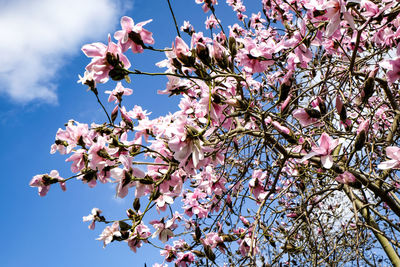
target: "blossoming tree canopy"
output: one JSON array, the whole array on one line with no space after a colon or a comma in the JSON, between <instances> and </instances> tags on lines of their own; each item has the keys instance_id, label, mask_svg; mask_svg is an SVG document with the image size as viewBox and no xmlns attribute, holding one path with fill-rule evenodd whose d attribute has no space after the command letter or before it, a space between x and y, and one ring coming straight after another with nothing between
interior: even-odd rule
<instances>
[{"instance_id":1,"label":"blossoming tree canopy","mask_svg":"<svg viewBox=\"0 0 400 267\"><path fill-rule=\"evenodd\" d=\"M185 21L171 41L171 47L163 49L155 48L157 38L147 28L152 20L137 23L130 17L121 17L121 30L109 35L107 43L84 44L82 51L91 60L79 82L89 87L104 110L107 120L102 124L88 124L70 120L64 129L59 129L50 153L66 154L73 176L66 178L53 169L49 174L35 175L29 185L39 188L39 196L46 196L52 184L60 184L63 190L70 179L77 179L93 188L99 183L114 183L117 197L131 199L133 207L126 209L126 218L108 218L98 207L82 220L90 222L89 229L94 229L97 222L106 224L99 238L105 246L117 241L125 242L133 252L140 253L141 246L153 246L161 251L158 266L172 264L178 266L202 265L227 266L273 266L279 264L306 266L355 264L375 266L383 261L400 267L400 179L396 170L400 168L399 93L400 65L400 5L397 1L343 0L261 0L259 13L249 14L242 0L226 0L237 20L234 25L224 25L218 16L218 0L196 0L204 13L206 32ZM166 86L157 93L180 98L177 112L156 118L139 106L125 106L123 100L133 94L134 80L138 75L165 76ZM157 73L137 69L134 59L136 53L165 53L165 60L155 63L162 69ZM115 90L101 90L102 84L116 81ZM115 108L108 110L101 102L108 98ZM157 211L157 218L148 214L153 210Z\"/></svg>"}]
</instances>

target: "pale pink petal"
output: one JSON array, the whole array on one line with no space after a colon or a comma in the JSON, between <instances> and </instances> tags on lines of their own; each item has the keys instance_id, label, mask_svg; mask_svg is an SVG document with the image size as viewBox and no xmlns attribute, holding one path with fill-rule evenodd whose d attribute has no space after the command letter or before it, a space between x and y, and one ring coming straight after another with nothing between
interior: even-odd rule
<instances>
[{"instance_id":1,"label":"pale pink petal","mask_svg":"<svg viewBox=\"0 0 400 267\"><path fill-rule=\"evenodd\" d=\"M349 12L345 12L343 15L344 18L349 24L352 29L355 29L355 24L354 20L352 16Z\"/></svg>"},{"instance_id":2,"label":"pale pink petal","mask_svg":"<svg viewBox=\"0 0 400 267\"><path fill-rule=\"evenodd\" d=\"M125 16L124 15L121 19L121 25L122 29L126 30L130 30L134 27L134 23L132 19L132 18Z\"/></svg>"},{"instance_id":3,"label":"pale pink petal","mask_svg":"<svg viewBox=\"0 0 400 267\"><path fill-rule=\"evenodd\" d=\"M390 158L395 160L400 161L400 148L398 147L392 146L390 146L386 148L386 155Z\"/></svg>"},{"instance_id":4,"label":"pale pink petal","mask_svg":"<svg viewBox=\"0 0 400 267\"><path fill-rule=\"evenodd\" d=\"M399 161L395 160L387 160L389 161L385 161L381 163L377 166L378 168L379 169L384 170L394 168L398 166L399 166Z\"/></svg>"},{"instance_id":5,"label":"pale pink petal","mask_svg":"<svg viewBox=\"0 0 400 267\"><path fill-rule=\"evenodd\" d=\"M329 169L333 166L333 159L331 155L326 155L328 156L321 156L321 162L324 168Z\"/></svg>"},{"instance_id":6,"label":"pale pink petal","mask_svg":"<svg viewBox=\"0 0 400 267\"><path fill-rule=\"evenodd\" d=\"M83 46L81 50L82 50L85 55L89 57L101 57L104 55L104 51L105 51L107 47L102 43L94 43L92 44L88 44Z\"/></svg>"},{"instance_id":7,"label":"pale pink petal","mask_svg":"<svg viewBox=\"0 0 400 267\"><path fill-rule=\"evenodd\" d=\"M338 28L340 24L340 15L339 13L335 15L329 23L326 29L326 31L325 33L327 38L331 37Z\"/></svg>"}]
</instances>

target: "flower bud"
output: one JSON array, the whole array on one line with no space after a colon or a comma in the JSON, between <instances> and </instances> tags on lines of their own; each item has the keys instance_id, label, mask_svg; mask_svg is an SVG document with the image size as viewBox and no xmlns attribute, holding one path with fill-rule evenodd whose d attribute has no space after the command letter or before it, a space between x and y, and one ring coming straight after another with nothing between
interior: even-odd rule
<instances>
[{"instance_id":1,"label":"flower bud","mask_svg":"<svg viewBox=\"0 0 400 267\"><path fill-rule=\"evenodd\" d=\"M367 135L369 127L369 120L364 120L359 126L357 130L357 134L355 142L355 149L356 151L361 150L364 145L367 138Z\"/></svg>"},{"instance_id":2,"label":"flower bud","mask_svg":"<svg viewBox=\"0 0 400 267\"><path fill-rule=\"evenodd\" d=\"M279 96L277 104L278 103L279 103L283 101L288 97L291 87L291 82L287 82L289 83L282 83L279 89Z\"/></svg>"},{"instance_id":3,"label":"flower bud","mask_svg":"<svg viewBox=\"0 0 400 267\"><path fill-rule=\"evenodd\" d=\"M213 249L209 246L205 246L204 248L206 256L208 256L206 257L212 261L214 261L216 257L212 250Z\"/></svg>"},{"instance_id":4,"label":"flower bud","mask_svg":"<svg viewBox=\"0 0 400 267\"><path fill-rule=\"evenodd\" d=\"M136 210L134 211L138 211L140 208L140 199L139 198L135 198L134 202L133 203L133 208Z\"/></svg>"},{"instance_id":5,"label":"flower bud","mask_svg":"<svg viewBox=\"0 0 400 267\"><path fill-rule=\"evenodd\" d=\"M207 46L201 43L198 43L196 48L196 52L198 57L201 61L202 63L206 65L210 65L211 60L209 50Z\"/></svg>"},{"instance_id":6,"label":"flower bud","mask_svg":"<svg viewBox=\"0 0 400 267\"><path fill-rule=\"evenodd\" d=\"M116 106L113 110L111 114L111 122L112 120L113 124L116 119L118 115L118 106Z\"/></svg>"},{"instance_id":7,"label":"flower bud","mask_svg":"<svg viewBox=\"0 0 400 267\"><path fill-rule=\"evenodd\" d=\"M363 104L367 103L368 99L372 96L374 92L375 79L376 73L377 75L378 68L375 68L374 70L370 72L364 84L364 85L363 89L361 93L362 101Z\"/></svg>"},{"instance_id":8,"label":"flower bud","mask_svg":"<svg viewBox=\"0 0 400 267\"><path fill-rule=\"evenodd\" d=\"M236 41L234 37L230 36L228 42L230 53L231 51L232 59L237 53L237 48Z\"/></svg>"}]
</instances>

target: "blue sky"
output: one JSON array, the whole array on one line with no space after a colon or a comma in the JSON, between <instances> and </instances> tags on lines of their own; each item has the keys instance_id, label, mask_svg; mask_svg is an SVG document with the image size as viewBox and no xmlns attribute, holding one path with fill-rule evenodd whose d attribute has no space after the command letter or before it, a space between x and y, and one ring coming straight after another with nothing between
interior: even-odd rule
<instances>
[{"instance_id":1,"label":"blue sky","mask_svg":"<svg viewBox=\"0 0 400 267\"><path fill-rule=\"evenodd\" d=\"M162 48L170 46L176 35L175 28L165 0L144 1L86 0L18 0L14 1L0 0L0 60L0 137L3 142L0 157L2 171L0 182L1 228L2 243L0 266L141 266L163 261L156 250L141 249L135 255L125 243L113 243L103 250L101 241L95 241L102 229L102 225L98 225L95 231L90 231L82 220L82 216L88 215L93 207L99 207L109 218L122 218L125 210L131 206L132 193L122 200L114 198L115 190L112 185L100 185L92 189L78 181L69 182L65 193L54 184L46 197L39 197L36 189L28 186L30 180L35 174L48 173L53 169L58 170L63 178L70 176L69 163L64 162L65 156L48 154L56 132L71 118L83 123L103 123L106 119L94 97L84 86L77 84L78 74L82 74L89 61L80 51L82 45L93 42L106 42L108 33L113 34L118 28L121 15L128 15L138 22L152 18L153 22L145 27L154 33L155 47ZM152 112L153 118L175 110L179 100L156 94L157 90L163 90L167 79L135 76L129 86L134 92L124 104L130 109L136 104ZM196 5L194 0L171 0L180 27L185 19L190 21L197 31L206 31L203 20L208 14L204 14L200 5ZM162 54L149 51L142 55L133 55L128 51L133 68L150 71L160 71L153 64L165 58ZM234 13L225 7L224 1L220 1L217 12L225 26L235 17ZM105 103L108 96L102 92L116 85L111 82L98 88ZM114 106L106 105L109 110Z\"/></svg>"}]
</instances>

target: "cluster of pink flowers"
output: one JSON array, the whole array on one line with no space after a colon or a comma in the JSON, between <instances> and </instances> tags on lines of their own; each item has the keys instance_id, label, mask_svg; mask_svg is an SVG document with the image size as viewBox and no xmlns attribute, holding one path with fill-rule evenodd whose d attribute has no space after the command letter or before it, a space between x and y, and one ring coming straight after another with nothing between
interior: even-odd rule
<instances>
[{"instance_id":1,"label":"cluster of pink flowers","mask_svg":"<svg viewBox=\"0 0 400 267\"><path fill-rule=\"evenodd\" d=\"M98 238L105 246L114 241L125 241L134 253L154 237L163 243L161 253L165 261L182 267L200 263L203 257L214 263L216 257L231 257L233 250L245 260L261 256L263 239L267 239L270 244L280 243L280 248L273 246L276 254L287 252L290 242L303 244L304 234L298 224L307 221L312 228L314 218L323 218L323 202L333 192L360 183L361 173L375 168L382 170L400 169L400 149L394 137L397 129L391 129L398 104L397 82L400 78L400 29L400 19L383 13L395 6L387 1L376 3L366 0L355 3L357 10L345 0L262 1L264 11L247 16L242 0L227 0L242 23L232 25L226 35L215 12L216 0L195 0L205 12L212 11L205 21L206 29L212 29L213 36L207 37L205 33L196 31L187 20L180 29L189 36L176 36L171 47L165 49L165 59L155 65L167 70L153 75L166 75L166 87L157 93L180 97L177 111L157 118L150 118L151 113L139 106L127 107L123 99L133 94L133 90L124 86L123 80L130 82L129 74L144 74L130 69L131 63L125 54L130 48L133 53L142 53L147 49L159 51L148 45L154 45L153 33L143 28L152 20L136 23L127 16L121 17L121 29L113 35L117 44L108 35L108 44L96 43L84 45L82 50L91 60L79 82L89 86L90 90L98 96L96 83L105 83L110 79L118 81L114 89L105 91L113 108L106 123L89 125L71 120L57 132L51 152L67 155L74 175L64 180L57 171L34 176L29 185L38 188L40 197L46 195L52 184L59 183L63 191L67 180L75 178L94 188L98 183L114 183L117 197L124 198L134 194L133 208L126 210L127 219L108 221L96 207L83 219L93 231L96 222L110 223ZM371 46L397 53L395 58L379 60L371 56L364 62L355 60L363 53L368 54ZM390 176L391 182L384 185L390 192L400 182ZM149 221L145 215L155 209L160 218ZM381 193L377 186L368 187L372 182L362 184L376 194ZM316 241L322 234L322 225L318 225ZM300 230L298 234L289 233L290 226ZM368 29L368 22L380 30ZM356 89L349 81L363 85ZM384 150L389 160L381 160ZM367 161L369 166L357 167ZM380 96L381 90L385 91L385 97ZM148 205L140 206L144 199ZM259 210L252 215L250 210Z\"/></svg>"}]
</instances>

